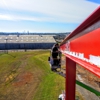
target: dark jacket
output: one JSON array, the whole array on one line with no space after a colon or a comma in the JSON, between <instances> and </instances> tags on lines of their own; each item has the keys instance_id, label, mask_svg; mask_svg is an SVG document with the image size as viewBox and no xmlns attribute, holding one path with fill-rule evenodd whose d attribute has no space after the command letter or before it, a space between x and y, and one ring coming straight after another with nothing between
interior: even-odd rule
<instances>
[{"instance_id":1,"label":"dark jacket","mask_svg":"<svg viewBox=\"0 0 100 100\"><path fill-rule=\"evenodd\" d=\"M54 46L52 49L52 56L53 58L57 58L58 54L58 47Z\"/></svg>"}]
</instances>

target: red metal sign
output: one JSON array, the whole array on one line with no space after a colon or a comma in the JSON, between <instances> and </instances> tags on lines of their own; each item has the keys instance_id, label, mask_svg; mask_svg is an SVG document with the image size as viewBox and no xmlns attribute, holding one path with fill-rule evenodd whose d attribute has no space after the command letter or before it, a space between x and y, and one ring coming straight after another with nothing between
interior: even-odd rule
<instances>
[{"instance_id":1,"label":"red metal sign","mask_svg":"<svg viewBox=\"0 0 100 100\"><path fill-rule=\"evenodd\" d=\"M61 44L60 48L62 53L68 57L69 58L81 65L99 77L100 77L100 8L99 6L97 10L96 8L96 11L92 14L77 28L67 37L65 39Z\"/></svg>"}]
</instances>

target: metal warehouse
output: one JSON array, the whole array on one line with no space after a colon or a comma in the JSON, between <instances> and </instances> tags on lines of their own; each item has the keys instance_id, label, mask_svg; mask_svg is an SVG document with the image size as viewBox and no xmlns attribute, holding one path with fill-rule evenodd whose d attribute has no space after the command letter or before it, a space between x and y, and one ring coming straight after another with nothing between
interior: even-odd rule
<instances>
[{"instance_id":1,"label":"metal warehouse","mask_svg":"<svg viewBox=\"0 0 100 100\"><path fill-rule=\"evenodd\" d=\"M3 50L10 49L8 50L13 49L49 49L54 45L52 44L56 43L55 38L54 40L53 35L0 35L0 50Z\"/></svg>"}]
</instances>

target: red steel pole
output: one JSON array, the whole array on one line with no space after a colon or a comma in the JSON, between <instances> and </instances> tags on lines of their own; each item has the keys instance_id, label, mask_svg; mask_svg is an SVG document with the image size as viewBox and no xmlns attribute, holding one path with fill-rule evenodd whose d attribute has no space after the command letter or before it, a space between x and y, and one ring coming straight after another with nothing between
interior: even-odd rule
<instances>
[{"instance_id":1,"label":"red steel pole","mask_svg":"<svg viewBox=\"0 0 100 100\"><path fill-rule=\"evenodd\" d=\"M66 100L75 100L75 93L76 79L76 62L73 61L67 57L66 58Z\"/></svg>"}]
</instances>

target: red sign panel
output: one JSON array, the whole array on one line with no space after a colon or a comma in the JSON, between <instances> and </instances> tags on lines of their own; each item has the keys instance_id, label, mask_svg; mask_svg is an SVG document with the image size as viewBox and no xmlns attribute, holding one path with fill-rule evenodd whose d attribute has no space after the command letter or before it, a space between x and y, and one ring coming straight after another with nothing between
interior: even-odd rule
<instances>
[{"instance_id":1,"label":"red sign panel","mask_svg":"<svg viewBox=\"0 0 100 100\"><path fill-rule=\"evenodd\" d=\"M100 13L97 12L100 12L100 7L88 18L75 30L66 38L60 47L62 53L68 57L69 58L73 60L81 65L93 73L100 77ZM91 22L90 20L91 18ZM84 27L82 26L84 25ZM83 27L83 30L82 28Z\"/></svg>"}]
</instances>

